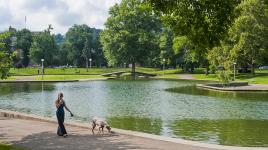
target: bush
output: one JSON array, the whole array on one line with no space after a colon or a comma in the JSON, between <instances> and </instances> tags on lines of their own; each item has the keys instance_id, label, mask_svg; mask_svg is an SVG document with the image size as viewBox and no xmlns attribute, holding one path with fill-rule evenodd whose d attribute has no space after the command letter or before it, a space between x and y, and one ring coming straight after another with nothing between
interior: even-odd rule
<instances>
[{"instance_id":1,"label":"bush","mask_svg":"<svg viewBox=\"0 0 268 150\"><path fill-rule=\"evenodd\" d=\"M229 71L225 70L221 70L217 72L219 80L226 85L229 84L232 79L230 75L232 73Z\"/></svg>"}]
</instances>

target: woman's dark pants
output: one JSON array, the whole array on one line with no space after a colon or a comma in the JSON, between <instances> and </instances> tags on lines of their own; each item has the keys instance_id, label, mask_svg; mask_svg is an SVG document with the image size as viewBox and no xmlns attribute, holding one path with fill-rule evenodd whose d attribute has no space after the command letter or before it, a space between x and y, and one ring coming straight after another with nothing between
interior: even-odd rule
<instances>
[{"instance_id":1,"label":"woman's dark pants","mask_svg":"<svg viewBox=\"0 0 268 150\"><path fill-rule=\"evenodd\" d=\"M57 112L56 114L57 116L58 123L59 127L58 125L57 135L60 136L64 136L62 135L67 134L64 124L64 113Z\"/></svg>"}]
</instances>

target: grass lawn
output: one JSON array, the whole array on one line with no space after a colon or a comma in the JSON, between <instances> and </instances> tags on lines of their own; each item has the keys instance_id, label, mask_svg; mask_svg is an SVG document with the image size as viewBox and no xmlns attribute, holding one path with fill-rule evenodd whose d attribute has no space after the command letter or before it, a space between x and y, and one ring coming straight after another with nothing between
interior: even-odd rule
<instances>
[{"instance_id":1,"label":"grass lawn","mask_svg":"<svg viewBox=\"0 0 268 150\"><path fill-rule=\"evenodd\" d=\"M45 68L44 74L47 75L95 75L107 73L121 71L130 71L130 68L92 68L87 70L86 68L49 68ZM13 75L38 75L38 68L21 68L19 69L13 68L10 69L10 74ZM41 73L41 68L39 71L40 75Z\"/></svg>"},{"instance_id":2,"label":"grass lawn","mask_svg":"<svg viewBox=\"0 0 268 150\"><path fill-rule=\"evenodd\" d=\"M92 68L87 70L86 68L45 68L45 73L44 80L72 80L87 79L106 78L99 75L102 75L100 74L122 71L131 72L131 68ZM151 68L137 67L135 71L140 72L157 75L156 79L157 78L175 79L179 79L179 76L176 75L183 72L181 69L166 69L165 72L165 76L163 76L164 73L162 69L158 68ZM261 84L268 84L268 69L264 70L262 70L256 69L256 73L253 77L251 74L237 74L236 77L237 81L246 81L250 83ZM37 68L23 68L19 69L11 68L10 71L11 77L10 77L6 80L16 80L16 78L11 76L38 75L37 69L38 70ZM209 74L207 77L204 73L204 68L196 68L194 72L193 77L199 80L206 80L219 81L218 76L215 74ZM41 80L41 76L37 76L33 78L36 80ZM40 69L40 73L41 75L41 71Z\"/></svg>"},{"instance_id":3,"label":"grass lawn","mask_svg":"<svg viewBox=\"0 0 268 150\"><path fill-rule=\"evenodd\" d=\"M255 75L249 74L240 73L236 75L236 79L237 81L241 81L248 82L252 84L268 84L268 70L256 70L256 71ZM215 74L210 74L207 76L203 74L193 74L193 77L197 78L195 79L206 80L219 81L218 76Z\"/></svg>"},{"instance_id":4,"label":"grass lawn","mask_svg":"<svg viewBox=\"0 0 268 150\"><path fill-rule=\"evenodd\" d=\"M87 79L97 79L102 78L100 79L105 79L107 78L99 75L44 75L44 80L72 80ZM35 80L42 80L42 76L37 76L36 78L35 76Z\"/></svg>"},{"instance_id":5,"label":"grass lawn","mask_svg":"<svg viewBox=\"0 0 268 150\"><path fill-rule=\"evenodd\" d=\"M24 150L26 149L18 148L14 147L14 146L1 143L0 144L0 150Z\"/></svg>"},{"instance_id":6,"label":"grass lawn","mask_svg":"<svg viewBox=\"0 0 268 150\"><path fill-rule=\"evenodd\" d=\"M219 81L217 74L211 74L207 75L203 74L192 74L193 77L199 80L208 80L215 81Z\"/></svg>"},{"instance_id":7,"label":"grass lawn","mask_svg":"<svg viewBox=\"0 0 268 150\"><path fill-rule=\"evenodd\" d=\"M97 75L114 72L123 71L130 72L131 70L131 68L96 68L88 69L88 72L86 68L45 68L44 74L47 75ZM14 76L15 75L38 75L38 68L21 68L19 69L13 68L10 69L10 74ZM149 68L137 67L136 70L137 72L141 72L145 73L161 75L163 72L161 69L157 68ZM165 74L173 74L182 72L181 69L166 69L165 72ZM40 75L41 73L41 68L39 71Z\"/></svg>"},{"instance_id":8,"label":"grass lawn","mask_svg":"<svg viewBox=\"0 0 268 150\"><path fill-rule=\"evenodd\" d=\"M179 74L167 74L163 75L159 75L153 78L162 79L180 79L178 75Z\"/></svg>"}]
</instances>

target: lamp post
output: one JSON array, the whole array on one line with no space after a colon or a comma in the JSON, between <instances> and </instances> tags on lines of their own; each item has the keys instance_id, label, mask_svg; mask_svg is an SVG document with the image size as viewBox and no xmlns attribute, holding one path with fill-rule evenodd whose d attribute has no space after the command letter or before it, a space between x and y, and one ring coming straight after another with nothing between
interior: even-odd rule
<instances>
[{"instance_id":1,"label":"lamp post","mask_svg":"<svg viewBox=\"0 0 268 150\"><path fill-rule=\"evenodd\" d=\"M165 74L165 63L166 59L164 57L163 62L163 77Z\"/></svg>"},{"instance_id":2,"label":"lamp post","mask_svg":"<svg viewBox=\"0 0 268 150\"><path fill-rule=\"evenodd\" d=\"M235 80L236 68L236 64L238 63L234 62L233 61L234 69L234 82Z\"/></svg>"},{"instance_id":3,"label":"lamp post","mask_svg":"<svg viewBox=\"0 0 268 150\"><path fill-rule=\"evenodd\" d=\"M89 59L90 65L90 70L91 68L91 63L92 59L91 58Z\"/></svg>"},{"instance_id":4,"label":"lamp post","mask_svg":"<svg viewBox=\"0 0 268 150\"><path fill-rule=\"evenodd\" d=\"M44 71L44 64L43 66L44 59L41 59L42 65L42 79L43 81Z\"/></svg>"}]
</instances>

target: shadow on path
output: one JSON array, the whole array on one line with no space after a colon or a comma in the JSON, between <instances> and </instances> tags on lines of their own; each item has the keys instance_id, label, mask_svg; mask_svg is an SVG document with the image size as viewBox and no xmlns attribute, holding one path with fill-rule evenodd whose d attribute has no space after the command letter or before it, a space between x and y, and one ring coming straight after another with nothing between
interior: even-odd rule
<instances>
[{"instance_id":1,"label":"shadow on path","mask_svg":"<svg viewBox=\"0 0 268 150\"><path fill-rule=\"evenodd\" d=\"M79 134L71 134L66 138L60 137L54 134L54 133L47 132L43 132L41 133L33 134L25 137L21 140L12 142L14 145L28 149L35 150L56 150L54 149L61 150L102 150L107 149L112 150L133 149L152 149L150 148L143 148L138 145L129 142L121 137L115 134L94 135L88 134L83 135Z\"/></svg>"}]
</instances>

